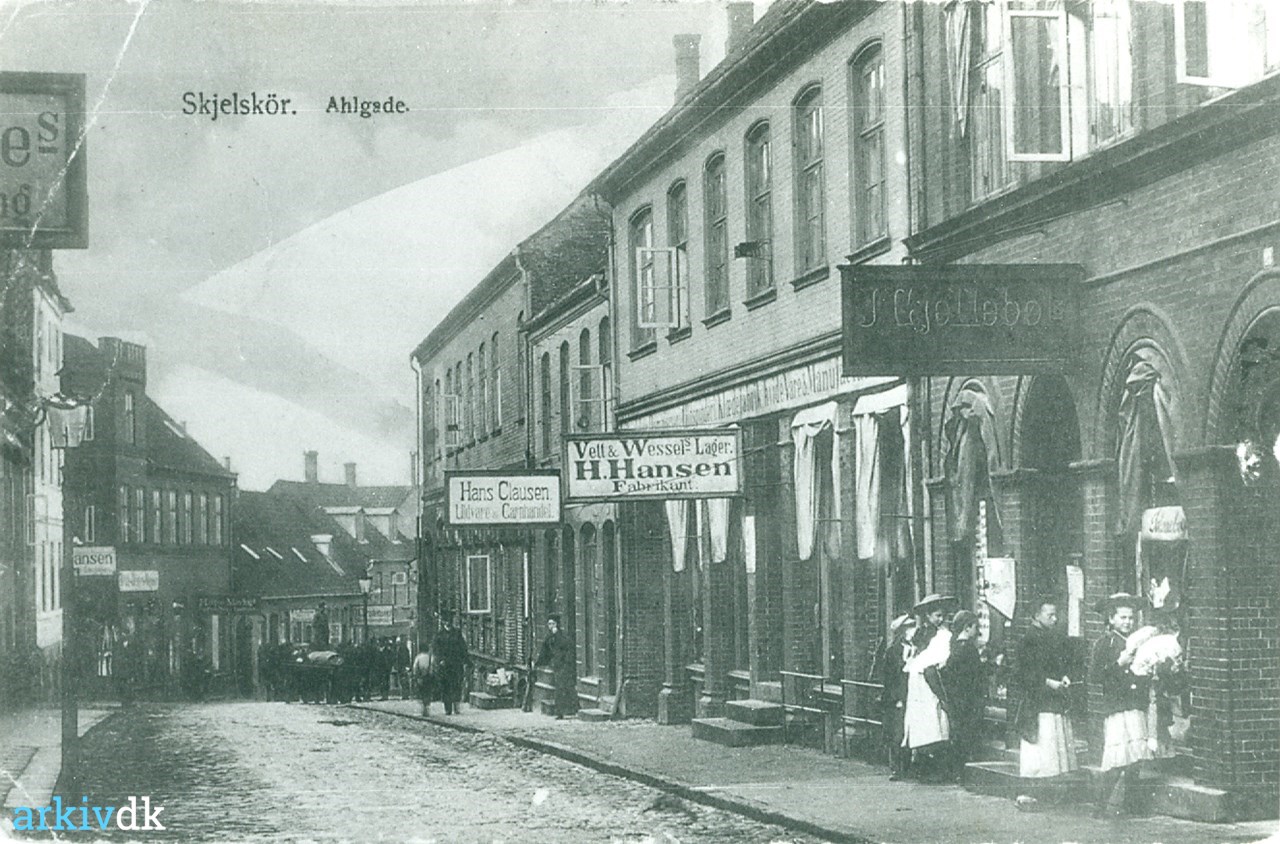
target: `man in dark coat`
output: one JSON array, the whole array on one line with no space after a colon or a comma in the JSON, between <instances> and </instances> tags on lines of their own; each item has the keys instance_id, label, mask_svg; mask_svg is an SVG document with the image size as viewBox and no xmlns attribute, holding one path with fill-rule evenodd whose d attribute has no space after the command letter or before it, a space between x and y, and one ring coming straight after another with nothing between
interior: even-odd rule
<instances>
[{"instance_id":1,"label":"man in dark coat","mask_svg":"<svg viewBox=\"0 0 1280 844\"><path fill-rule=\"evenodd\" d=\"M960 781L965 764L976 759L983 737L987 688L987 671L977 646L979 620L975 613L961 609L950 622L953 637L950 656L940 672L950 724L952 751L950 776L953 780Z\"/></svg>"},{"instance_id":2,"label":"man in dark coat","mask_svg":"<svg viewBox=\"0 0 1280 844\"><path fill-rule=\"evenodd\" d=\"M548 635L544 640L535 663L536 667L550 666L553 672L555 689L555 717L562 720L566 715L573 715L577 709L576 676L576 649L574 643L567 634L560 630L560 615L552 614L547 621Z\"/></svg>"},{"instance_id":3,"label":"man in dark coat","mask_svg":"<svg viewBox=\"0 0 1280 844\"><path fill-rule=\"evenodd\" d=\"M1057 629L1057 604L1047 599L1038 603L1030 628L1019 644L1014 669L1014 681L1018 696L1015 725L1020 737L1019 775L1023 777L1050 777L1076 770L1078 766L1070 717L1070 673L1072 649L1066 636Z\"/></svg>"},{"instance_id":4,"label":"man in dark coat","mask_svg":"<svg viewBox=\"0 0 1280 844\"><path fill-rule=\"evenodd\" d=\"M458 714L461 695L465 676L470 669L470 658L466 642L460 629L460 621L456 616L448 626L440 630L434 638L431 649L435 671L435 677L446 715Z\"/></svg>"},{"instance_id":5,"label":"man in dark coat","mask_svg":"<svg viewBox=\"0 0 1280 844\"><path fill-rule=\"evenodd\" d=\"M911 751L903 746L904 719L908 679L903 669L905 663L914 653L910 635L915 631L916 620L908 614L895 620L890 626L889 639L882 662L882 682L884 687L881 702L884 735L888 747L890 763L890 780L899 780L907 775L910 767Z\"/></svg>"},{"instance_id":6,"label":"man in dark coat","mask_svg":"<svg viewBox=\"0 0 1280 844\"><path fill-rule=\"evenodd\" d=\"M1147 708L1149 701L1149 678L1137 676L1130 671L1135 651L1127 646L1127 637L1133 632L1141 599L1126 593L1116 593L1101 603L1100 610L1108 622L1108 630L1095 642L1090 659L1089 681L1101 694L1101 713L1104 717L1100 788L1095 812L1100 815L1122 815L1132 810L1131 802L1141 761L1153 757L1148 742Z\"/></svg>"},{"instance_id":7,"label":"man in dark coat","mask_svg":"<svg viewBox=\"0 0 1280 844\"><path fill-rule=\"evenodd\" d=\"M329 645L329 619L325 602L321 601L313 617L312 626L312 639L311 643L312 650L327 650Z\"/></svg>"}]
</instances>

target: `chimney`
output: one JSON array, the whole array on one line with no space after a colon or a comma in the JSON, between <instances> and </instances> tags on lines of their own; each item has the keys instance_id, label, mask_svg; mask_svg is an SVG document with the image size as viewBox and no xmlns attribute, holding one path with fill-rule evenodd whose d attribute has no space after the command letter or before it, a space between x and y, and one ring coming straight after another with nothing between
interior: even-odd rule
<instances>
[{"instance_id":1,"label":"chimney","mask_svg":"<svg viewBox=\"0 0 1280 844\"><path fill-rule=\"evenodd\" d=\"M232 471L231 460L231 456L224 456L223 463L224 461L224 467L228 472Z\"/></svg>"},{"instance_id":2,"label":"chimney","mask_svg":"<svg viewBox=\"0 0 1280 844\"><path fill-rule=\"evenodd\" d=\"M307 483L318 483L318 451L311 450L304 452L304 478Z\"/></svg>"},{"instance_id":3,"label":"chimney","mask_svg":"<svg viewBox=\"0 0 1280 844\"><path fill-rule=\"evenodd\" d=\"M678 103L685 95L695 87L700 77L700 59L699 50L700 34L678 34L673 37L673 44L675 48L675 59L677 80L675 98Z\"/></svg>"},{"instance_id":4,"label":"chimney","mask_svg":"<svg viewBox=\"0 0 1280 844\"><path fill-rule=\"evenodd\" d=\"M752 2L731 2L727 4L728 26L728 33L726 45L726 54L732 53L744 44L747 39L754 22L754 7Z\"/></svg>"},{"instance_id":5,"label":"chimney","mask_svg":"<svg viewBox=\"0 0 1280 844\"><path fill-rule=\"evenodd\" d=\"M353 462L344 463L345 477L346 486L353 488L357 488L357 473L356 475L357 464Z\"/></svg>"}]
</instances>

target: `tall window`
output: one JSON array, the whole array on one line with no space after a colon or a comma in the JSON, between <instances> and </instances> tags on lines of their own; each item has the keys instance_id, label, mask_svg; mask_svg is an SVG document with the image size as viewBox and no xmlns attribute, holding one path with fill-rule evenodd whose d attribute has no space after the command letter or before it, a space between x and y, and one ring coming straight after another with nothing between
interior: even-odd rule
<instances>
[{"instance_id":1,"label":"tall window","mask_svg":"<svg viewBox=\"0 0 1280 844\"><path fill-rule=\"evenodd\" d=\"M657 304L653 297L655 290L655 271L652 252L639 253L639 250L653 247L652 213L648 207L632 216L629 226L628 246L631 286L631 291L634 301L632 327L632 349L639 349L656 342L655 330L651 328L642 328L641 323L655 321Z\"/></svg>"},{"instance_id":2,"label":"tall window","mask_svg":"<svg viewBox=\"0 0 1280 844\"><path fill-rule=\"evenodd\" d=\"M1097 147L1128 134L1133 130L1132 96L1133 64L1132 60L1130 6L1129 0L1096 0L1088 5L1091 17L1089 21L1090 43L1089 47L1090 99L1089 122L1090 146Z\"/></svg>"},{"instance_id":3,"label":"tall window","mask_svg":"<svg viewBox=\"0 0 1280 844\"><path fill-rule=\"evenodd\" d=\"M822 92L820 87L813 86L803 91L794 104L794 128L797 255L799 272L803 273L825 265L825 213L823 158L823 123Z\"/></svg>"},{"instance_id":4,"label":"tall window","mask_svg":"<svg viewBox=\"0 0 1280 844\"><path fill-rule=\"evenodd\" d=\"M551 453L552 419L552 393L550 353L543 353L540 362L540 398L542 453L545 457Z\"/></svg>"},{"instance_id":5,"label":"tall window","mask_svg":"<svg viewBox=\"0 0 1280 844\"><path fill-rule=\"evenodd\" d=\"M474 440L476 432L475 422L474 365L474 357L469 353L466 359L465 382L465 435L468 442Z\"/></svg>"},{"instance_id":6,"label":"tall window","mask_svg":"<svg viewBox=\"0 0 1280 844\"><path fill-rule=\"evenodd\" d=\"M178 516L177 505L177 493L173 490L166 491L165 521L165 526L164 541L169 544L176 544L178 540L177 533L177 520Z\"/></svg>"},{"instance_id":7,"label":"tall window","mask_svg":"<svg viewBox=\"0 0 1280 844\"><path fill-rule=\"evenodd\" d=\"M97 541L96 516L96 506L89 505L84 508L84 514L82 534L82 539L85 544L92 544Z\"/></svg>"},{"instance_id":8,"label":"tall window","mask_svg":"<svg viewBox=\"0 0 1280 844\"><path fill-rule=\"evenodd\" d=\"M487 357L485 343L481 343L476 359L477 367L477 411L476 426L478 433L483 434L488 431L489 421L488 407L489 397Z\"/></svg>"},{"instance_id":9,"label":"tall window","mask_svg":"<svg viewBox=\"0 0 1280 844\"><path fill-rule=\"evenodd\" d=\"M1280 8L1271 0L1178 0L1175 4L1175 28L1178 81L1183 83L1231 88L1247 85L1280 66Z\"/></svg>"},{"instance_id":10,"label":"tall window","mask_svg":"<svg viewBox=\"0 0 1280 844\"><path fill-rule=\"evenodd\" d=\"M198 503L196 510L197 525L196 534L196 543L201 545L208 544L209 535L208 530L208 498L207 494L203 492L199 494Z\"/></svg>"},{"instance_id":11,"label":"tall window","mask_svg":"<svg viewBox=\"0 0 1280 844\"><path fill-rule=\"evenodd\" d=\"M192 506L193 497L192 492L188 491L183 493L182 514L181 520L182 540L183 544L192 544L193 537Z\"/></svg>"},{"instance_id":12,"label":"tall window","mask_svg":"<svg viewBox=\"0 0 1280 844\"><path fill-rule=\"evenodd\" d=\"M124 424L123 429L125 442L131 444L137 444L137 427L136 422L135 395L131 392L124 392Z\"/></svg>"},{"instance_id":13,"label":"tall window","mask_svg":"<svg viewBox=\"0 0 1280 844\"><path fill-rule=\"evenodd\" d=\"M130 541L130 495L128 486L120 486L118 490L117 535L117 541L124 543Z\"/></svg>"},{"instance_id":14,"label":"tall window","mask_svg":"<svg viewBox=\"0 0 1280 844\"><path fill-rule=\"evenodd\" d=\"M220 494L213 497L213 515L211 521L213 534L212 539L213 544L221 546L224 542L224 497Z\"/></svg>"},{"instance_id":15,"label":"tall window","mask_svg":"<svg viewBox=\"0 0 1280 844\"><path fill-rule=\"evenodd\" d=\"M133 488L133 506L131 538L135 542L141 543L145 541L145 493L143 487Z\"/></svg>"},{"instance_id":16,"label":"tall window","mask_svg":"<svg viewBox=\"0 0 1280 844\"><path fill-rule=\"evenodd\" d=\"M705 306L707 318L728 310L729 302L727 208L725 162L723 154L716 153L709 159L704 169L704 191L706 262Z\"/></svg>"},{"instance_id":17,"label":"tall window","mask_svg":"<svg viewBox=\"0 0 1280 844\"><path fill-rule=\"evenodd\" d=\"M575 427L580 431L591 431L594 404L600 400L595 394L596 386L595 370L590 369L592 354L590 330L584 327L579 335L578 363L579 371Z\"/></svg>"},{"instance_id":18,"label":"tall window","mask_svg":"<svg viewBox=\"0 0 1280 844\"><path fill-rule=\"evenodd\" d=\"M861 246L887 236L885 205L884 80L883 52L877 44L865 50L856 58L852 70L853 100L855 246Z\"/></svg>"},{"instance_id":19,"label":"tall window","mask_svg":"<svg viewBox=\"0 0 1280 844\"><path fill-rule=\"evenodd\" d=\"M489 387L491 392L489 401L490 429L495 430L502 425L501 408L502 395L501 390L501 377L499 347L499 336L496 331L492 336L490 346L490 372Z\"/></svg>"},{"instance_id":20,"label":"tall window","mask_svg":"<svg viewBox=\"0 0 1280 844\"><path fill-rule=\"evenodd\" d=\"M752 247L748 260L748 296L754 296L772 288L774 284L772 254L771 142L769 123L760 121L747 133L745 146L746 188L747 215L746 220L746 236Z\"/></svg>"},{"instance_id":21,"label":"tall window","mask_svg":"<svg viewBox=\"0 0 1280 844\"><path fill-rule=\"evenodd\" d=\"M571 351L568 341L561 343L558 362L558 389L560 424L560 431L562 435L570 431L571 421L570 373L571 363L570 357Z\"/></svg>"},{"instance_id":22,"label":"tall window","mask_svg":"<svg viewBox=\"0 0 1280 844\"><path fill-rule=\"evenodd\" d=\"M667 196L667 213L668 245L675 250L675 261L677 276L676 294L677 298L676 307L681 327L690 326L690 313L688 289L688 215L686 183L682 179L669 188Z\"/></svg>"},{"instance_id":23,"label":"tall window","mask_svg":"<svg viewBox=\"0 0 1280 844\"><path fill-rule=\"evenodd\" d=\"M601 368L600 388L602 393L601 398L601 430L609 430L609 414L608 409L611 393L611 375L612 343L611 324L608 316L601 318L597 333L598 357Z\"/></svg>"},{"instance_id":24,"label":"tall window","mask_svg":"<svg viewBox=\"0 0 1280 844\"><path fill-rule=\"evenodd\" d=\"M979 4L972 9L973 40L971 74L973 97L970 121L971 197L977 200L1001 191L1009 182L1003 147L1003 123L1004 93L1003 68L1004 56L1001 40L1001 4Z\"/></svg>"},{"instance_id":25,"label":"tall window","mask_svg":"<svg viewBox=\"0 0 1280 844\"><path fill-rule=\"evenodd\" d=\"M162 539L161 499L162 495L161 491L156 489L151 490L151 517L149 521L150 535L150 542L154 544L160 544Z\"/></svg>"}]
</instances>

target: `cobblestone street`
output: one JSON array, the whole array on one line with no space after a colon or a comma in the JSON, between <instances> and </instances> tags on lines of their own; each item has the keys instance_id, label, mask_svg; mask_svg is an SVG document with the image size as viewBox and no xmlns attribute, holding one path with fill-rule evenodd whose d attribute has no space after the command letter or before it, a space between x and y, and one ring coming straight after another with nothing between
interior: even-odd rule
<instances>
[{"instance_id":1,"label":"cobblestone street","mask_svg":"<svg viewBox=\"0 0 1280 844\"><path fill-rule=\"evenodd\" d=\"M132 795L150 795L152 805L161 805L166 832L132 833L150 840L326 840L595 842L608 841L814 841L736 815L683 801L659 791L481 735L462 733L419 721L347 707L238 703L195 706L146 706L119 714L86 737L83 791L91 804L119 805ZM129 835L113 830L116 841Z\"/></svg>"}]
</instances>

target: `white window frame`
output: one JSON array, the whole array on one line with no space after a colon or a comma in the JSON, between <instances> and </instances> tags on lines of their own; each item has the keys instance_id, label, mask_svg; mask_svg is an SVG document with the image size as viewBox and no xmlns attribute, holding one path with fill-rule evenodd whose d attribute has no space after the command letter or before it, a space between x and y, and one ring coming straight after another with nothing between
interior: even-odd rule
<instances>
[{"instance_id":1,"label":"white window frame","mask_svg":"<svg viewBox=\"0 0 1280 844\"><path fill-rule=\"evenodd\" d=\"M1214 75L1213 70L1213 43L1211 39L1205 47L1210 67L1208 76L1190 76L1187 70L1186 0L1174 0L1174 11L1176 77L1178 83L1201 86L1233 89L1243 87L1256 82L1280 68L1280 7L1275 7L1272 0L1262 0L1257 4L1263 15L1262 47L1264 51L1262 71L1247 75L1242 74L1239 78L1228 75ZM1206 39L1209 39L1210 20L1215 5L1218 10L1219 21L1226 18L1228 5L1224 0L1195 0L1204 4L1206 19ZM1232 3L1228 11L1237 12L1236 4ZM1270 25L1266 24L1267 18L1274 18Z\"/></svg>"},{"instance_id":2,"label":"white window frame","mask_svg":"<svg viewBox=\"0 0 1280 844\"><path fill-rule=\"evenodd\" d=\"M84 507L84 516L82 541L86 544L93 544L96 540L96 505L91 504Z\"/></svg>"},{"instance_id":3,"label":"white window frame","mask_svg":"<svg viewBox=\"0 0 1280 844\"><path fill-rule=\"evenodd\" d=\"M642 329L677 329L681 327L681 304L685 296L683 272L684 268L677 247L635 247L636 281L637 326ZM654 306L654 320L645 320L646 303L650 300L646 294L646 286L651 293ZM646 285L646 274L644 270L650 256L652 260L652 280ZM666 262L658 259L661 254ZM668 280L662 285L661 280Z\"/></svg>"},{"instance_id":4,"label":"white window frame","mask_svg":"<svg viewBox=\"0 0 1280 844\"><path fill-rule=\"evenodd\" d=\"M1010 162L1063 162L1072 160L1072 110L1071 95L1072 57L1067 10L1064 3L1056 10L1032 10L1010 9L1006 1L1001 18L1002 27L1001 40L1005 60L1003 69L1005 89L1003 122L1006 160ZM1061 151L1056 153L1034 152L1016 152L1016 133L1018 52L1013 42L1012 20L1016 18L1038 18L1058 21L1058 48L1062 60L1061 77L1059 81L1060 137Z\"/></svg>"},{"instance_id":5,"label":"white window frame","mask_svg":"<svg viewBox=\"0 0 1280 844\"><path fill-rule=\"evenodd\" d=\"M460 397L456 394L444 394L441 398L441 408L444 418L444 447L448 449L459 448L462 444L462 437Z\"/></svg>"},{"instance_id":6,"label":"white window frame","mask_svg":"<svg viewBox=\"0 0 1280 844\"><path fill-rule=\"evenodd\" d=\"M485 615L492 612L492 563L490 555L466 555L466 593L465 597L467 608L467 613L471 615ZM474 593L472 586L472 560L484 560L485 581L483 593L486 605L482 608L473 607L471 599Z\"/></svg>"},{"instance_id":7,"label":"white window frame","mask_svg":"<svg viewBox=\"0 0 1280 844\"><path fill-rule=\"evenodd\" d=\"M608 398L605 392L605 384L604 365L600 364L572 365L570 383L571 405L574 409L575 421L585 415L590 420L601 419L600 430L604 430L604 421L607 415ZM584 375L590 379L593 386L592 393L597 398L579 396L581 380Z\"/></svg>"}]
</instances>

